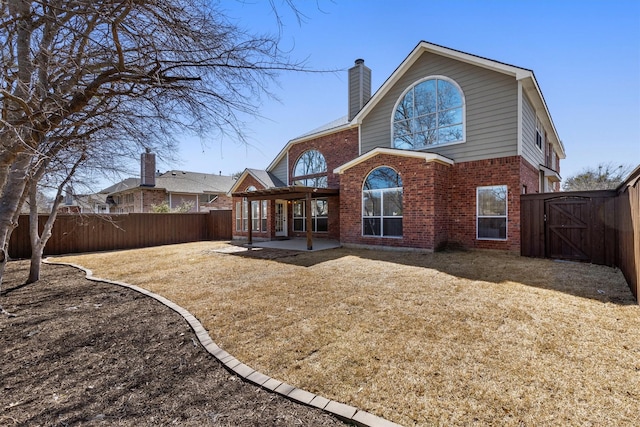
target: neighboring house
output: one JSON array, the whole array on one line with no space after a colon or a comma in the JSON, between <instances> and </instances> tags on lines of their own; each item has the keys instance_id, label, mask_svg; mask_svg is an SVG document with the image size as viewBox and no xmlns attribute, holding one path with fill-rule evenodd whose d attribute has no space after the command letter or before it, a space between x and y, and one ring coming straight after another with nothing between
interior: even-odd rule
<instances>
[{"instance_id":1,"label":"neighboring house","mask_svg":"<svg viewBox=\"0 0 640 427\"><path fill-rule=\"evenodd\" d=\"M58 207L58 213L110 213L110 207L106 200L108 195L108 188L98 193L86 195L79 195L73 194L71 190L67 189L64 199Z\"/></svg>"},{"instance_id":2,"label":"neighboring house","mask_svg":"<svg viewBox=\"0 0 640 427\"><path fill-rule=\"evenodd\" d=\"M300 236L333 238L348 246L382 246L434 250L453 244L468 247L520 251L520 194L559 190L560 159L565 159L565 152L533 72L529 70L421 41L371 97L371 72L360 58L348 72L348 115L288 142L265 171L246 169L231 190L234 202L234 239L265 240Z\"/></svg>"},{"instance_id":3,"label":"neighboring house","mask_svg":"<svg viewBox=\"0 0 640 427\"><path fill-rule=\"evenodd\" d=\"M89 196L76 196L68 200L75 200L74 204L62 206L62 211L104 213L146 213L154 211L154 206L165 204L172 210L185 206L190 206L189 212L205 212L213 210L230 210L232 203L231 198L227 193L235 182L234 178L227 176L194 172L172 170L161 174L155 170L155 154L147 152L141 155L141 178L128 178L97 193Z\"/></svg>"}]
</instances>

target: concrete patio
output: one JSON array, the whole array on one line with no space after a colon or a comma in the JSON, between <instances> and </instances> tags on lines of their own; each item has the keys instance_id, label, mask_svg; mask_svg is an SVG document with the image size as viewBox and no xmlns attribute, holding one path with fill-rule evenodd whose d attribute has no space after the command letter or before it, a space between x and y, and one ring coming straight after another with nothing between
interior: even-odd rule
<instances>
[{"instance_id":1,"label":"concrete patio","mask_svg":"<svg viewBox=\"0 0 640 427\"><path fill-rule=\"evenodd\" d=\"M265 241L254 241L252 245L245 244L244 246L250 247L267 248L302 251L318 251L337 248L341 247L340 242L336 240L322 239L314 239L311 250L307 250L307 240L304 238L290 238L292 239Z\"/></svg>"}]
</instances>

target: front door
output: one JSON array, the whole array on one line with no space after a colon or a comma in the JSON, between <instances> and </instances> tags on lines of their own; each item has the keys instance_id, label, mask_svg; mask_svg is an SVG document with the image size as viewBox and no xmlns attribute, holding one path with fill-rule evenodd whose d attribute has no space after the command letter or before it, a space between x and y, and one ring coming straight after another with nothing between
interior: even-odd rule
<instances>
[{"instance_id":1,"label":"front door","mask_svg":"<svg viewBox=\"0 0 640 427\"><path fill-rule=\"evenodd\" d=\"M287 206L286 201L276 201L275 206L275 233L276 237L287 237Z\"/></svg>"}]
</instances>

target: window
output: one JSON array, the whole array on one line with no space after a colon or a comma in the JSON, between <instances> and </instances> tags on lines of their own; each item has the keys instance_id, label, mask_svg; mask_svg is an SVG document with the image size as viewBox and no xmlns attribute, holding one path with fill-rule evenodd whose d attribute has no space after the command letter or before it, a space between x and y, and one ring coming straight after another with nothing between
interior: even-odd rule
<instances>
[{"instance_id":1,"label":"window","mask_svg":"<svg viewBox=\"0 0 640 427\"><path fill-rule=\"evenodd\" d=\"M251 201L251 205L252 227L252 231L260 231L261 220L260 213L260 207L261 205L259 201Z\"/></svg>"},{"instance_id":2,"label":"window","mask_svg":"<svg viewBox=\"0 0 640 427\"><path fill-rule=\"evenodd\" d=\"M477 238L491 240L507 240L507 185L496 186L478 187L477 190Z\"/></svg>"},{"instance_id":3,"label":"window","mask_svg":"<svg viewBox=\"0 0 640 427\"><path fill-rule=\"evenodd\" d=\"M267 231L267 215L268 201L263 199L262 203L261 222L261 227L262 231Z\"/></svg>"},{"instance_id":4,"label":"window","mask_svg":"<svg viewBox=\"0 0 640 427\"><path fill-rule=\"evenodd\" d=\"M544 129L542 124L539 119L536 118L536 126L535 133L536 131L535 140L536 146L541 150L543 149L544 141Z\"/></svg>"},{"instance_id":5,"label":"window","mask_svg":"<svg viewBox=\"0 0 640 427\"><path fill-rule=\"evenodd\" d=\"M319 188L327 188L327 165L324 157L318 150L308 150L302 154L296 163L293 172L293 181L294 185L298 185Z\"/></svg>"},{"instance_id":6,"label":"window","mask_svg":"<svg viewBox=\"0 0 640 427\"><path fill-rule=\"evenodd\" d=\"M248 231L248 202L246 198L243 198L242 207L242 231Z\"/></svg>"},{"instance_id":7,"label":"window","mask_svg":"<svg viewBox=\"0 0 640 427\"><path fill-rule=\"evenodd\" d=\"M363 212L363 235L390 237L402 237L403 194L402 181L398 173L393 169L389 167L379 167L371 172L366 179L364 184L362 200Z\"/></svg>"},{"instance_id":8,"label":"window","mask_svg":"<svg viewBox=\"0 0 640 427\"><path fill-rule=\"evenodd\" d=\"M252 230L253 231L267 231L267 206L268 204L266 200L260 201L252 201L251 204Z\"/></svg>"},{"instance_id":9,"label":"window","mask_svg":"<svg viewBox=\"0 0 640 427\"><path fill-rule=\"evenodd\" d=\"M312 232L328 232L328 199L314 199L311 201L312 227ZM306 219L305 200L299 200L294 202L293 209L294 231L298 231L302 232L306 231Z\"/></svg>"},{"instance_id":10,"label":"window","mask_svg":"<svg viewBox=\"0 0 640 427\"><path fill-rule=\"evenodd\" d=\"M199 195L199 203L204 203L202 204L210 203L214 201L218 198L218 196L214 194L203 194Z\"/></svg>"},{"instance_id":11,"label":"window","mask_svg":"<svg viewBox=\"0 0 640 427\"><path fill-rule=\"evenodd\" d=\"M401 149L422 149L428 146L460 142L464 142L464 98L461 90L455 82L444 77L437 77L423 80L411 87L401 98L395 108L392 123L392 146Z\"/></svg>"},{"instance_id":12,"label":"window","mask_svg":"<svg viewBox=\"0 0 640 427\"><path fill-rule=\"evenodd\" d=\"M242 231L242 217L241 202L236 202L236 207L235 211L236 215L236 231Z\"/></svg>"}]
</instances>

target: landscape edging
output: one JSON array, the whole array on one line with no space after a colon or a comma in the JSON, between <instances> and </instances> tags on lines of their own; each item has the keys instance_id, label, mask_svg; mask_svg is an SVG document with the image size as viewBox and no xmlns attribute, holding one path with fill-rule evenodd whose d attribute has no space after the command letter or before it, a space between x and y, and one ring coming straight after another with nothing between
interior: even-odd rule
<instances>
[{"instance_id":1,"label":"landscape edging","mask_svg":"<svg viewBox=\"0 0 640 427\"><path fill-rule=\"evenodd\" d=\"M123 282L100 278L93 276L92 270L76 264L52 261L47 258L42 261L48 264L69 266L85 272L86 279L97 282L121 286L151 297L174 311L184 318L196 335L204 349L219 361L228 370L246 381L256 385L270 392L274 392L300 404L318 408L340 419L361 427L401 427L400 425L349 405L338 402L295 387L261 373L244 364L218 346L211 338L206 330L196 317L187 310L168 299L143 288Z\"/></svg>"}]
</instances>

